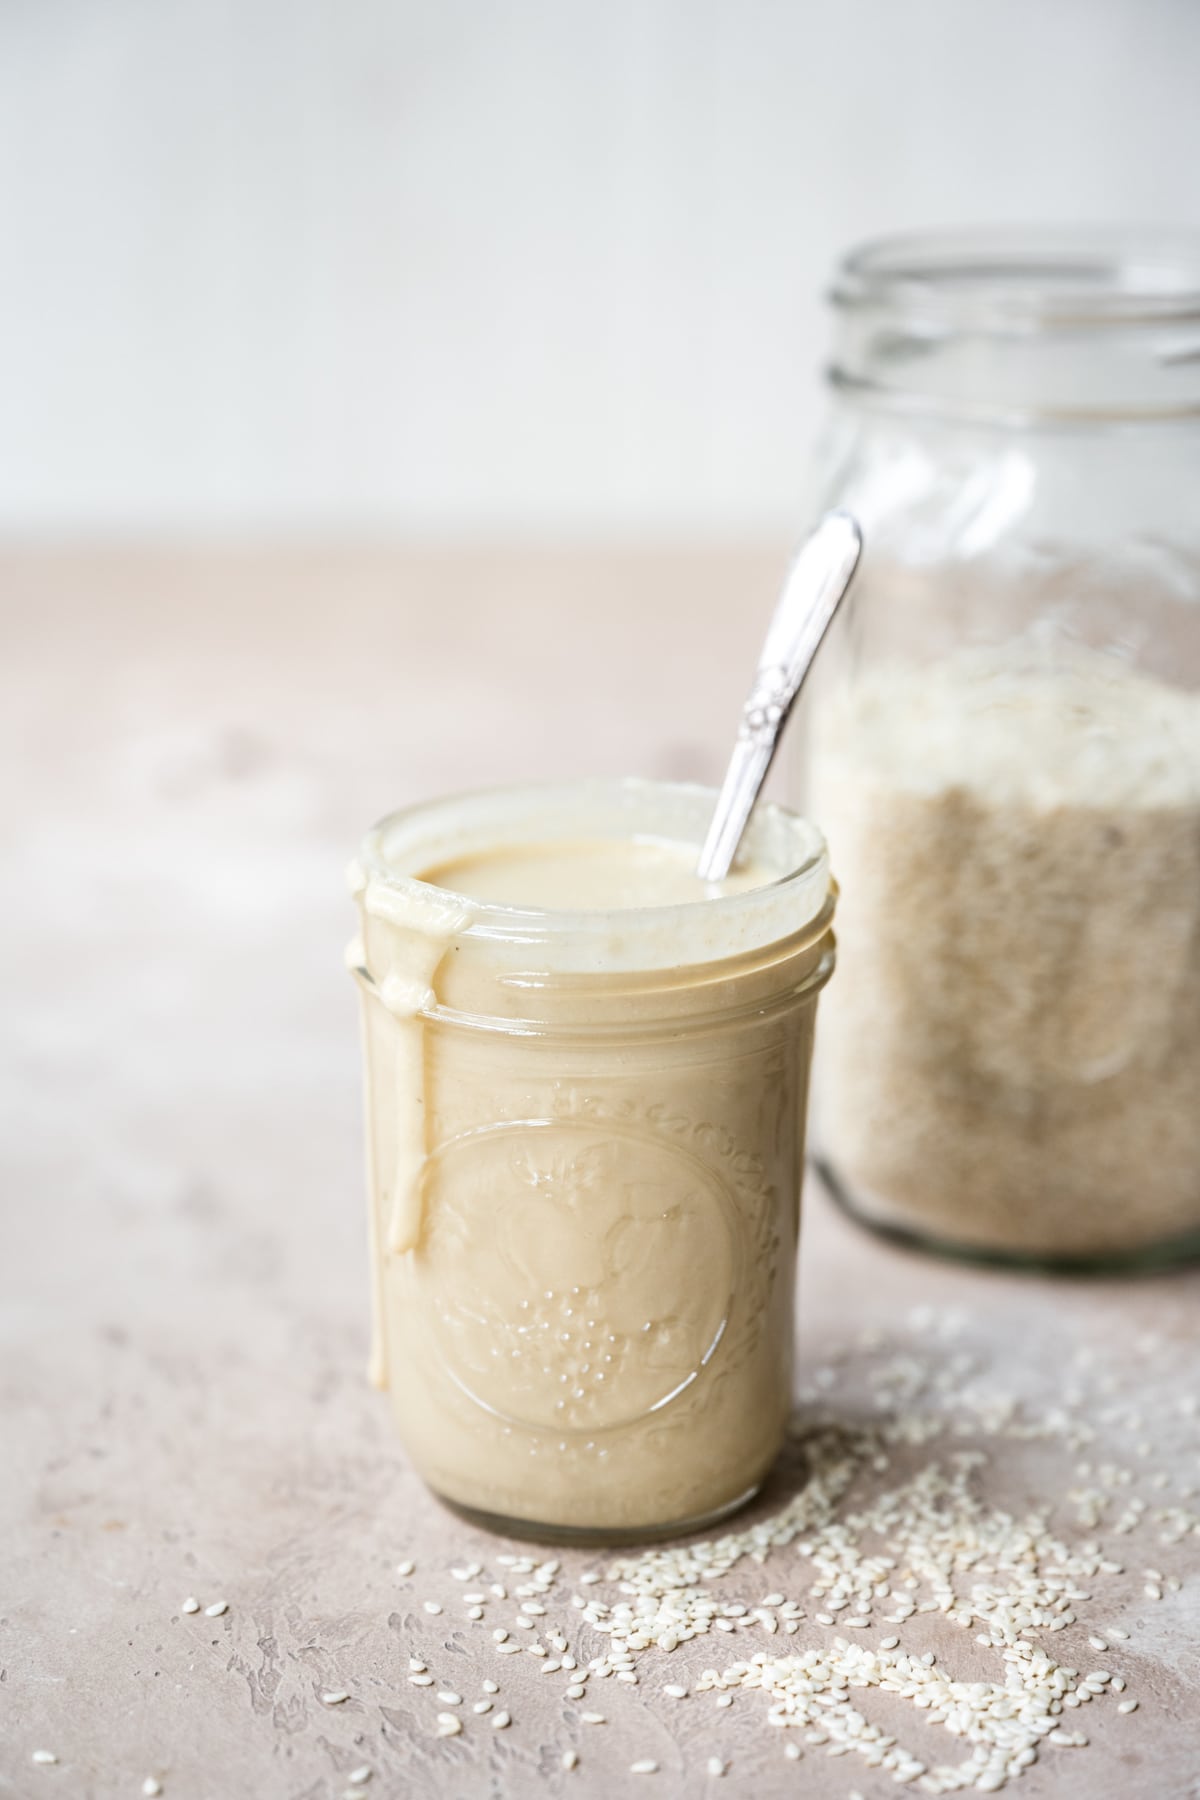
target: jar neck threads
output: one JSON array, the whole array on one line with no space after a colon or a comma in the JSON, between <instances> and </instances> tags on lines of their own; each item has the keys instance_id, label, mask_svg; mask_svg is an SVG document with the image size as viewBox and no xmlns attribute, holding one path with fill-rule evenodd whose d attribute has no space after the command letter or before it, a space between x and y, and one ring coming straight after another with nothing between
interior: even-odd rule
<instances>
[{"instance_id":1,"label":"jar neck threads","mask_svg":"<svg viewBox=\"0 0 1200 1800\"><path fill-rule=\"evenodd\" d=\"M849 252L838 271L831 297L838 318L830 377L833 386L861 403L1004 425L1055 424L1102 425L1200 419L1200 236L1188 233L1064 230L982 230L881 239Z\"/></svg>"}]
</instances>

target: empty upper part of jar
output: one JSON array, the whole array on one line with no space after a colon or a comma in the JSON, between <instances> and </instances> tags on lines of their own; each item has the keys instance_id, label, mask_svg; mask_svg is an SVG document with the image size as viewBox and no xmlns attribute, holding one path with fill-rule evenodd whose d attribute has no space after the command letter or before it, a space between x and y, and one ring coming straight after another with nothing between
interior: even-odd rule
<instances>
[{"instance_id":1,"label":"empty upper part of jar","mask_svg":"<svg viewBox=\"0 0 1200 1800\"><path fill-rule=\"evenodd\" d=\"M839 323L830 378L861 401L1004 422L1134 421L1200 416L1200 237L1191 234L1117 229L1013 229L902 236L869 243L847 254L831 293Z\"/></svg>"}]
</instances>

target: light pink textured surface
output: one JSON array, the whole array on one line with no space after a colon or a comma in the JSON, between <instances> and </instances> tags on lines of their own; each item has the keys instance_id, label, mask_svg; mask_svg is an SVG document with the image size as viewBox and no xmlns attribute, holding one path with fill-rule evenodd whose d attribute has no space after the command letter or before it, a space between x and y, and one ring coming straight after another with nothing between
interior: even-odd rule
<instances>
[{"instance_id":1,"label":"light pink textured surface","mask_svg":"<svg viewBox=\"0 0 1200 1800\"><path fill-rule=\"evenodd\" d=\"M643 1667L639 1688L603 1681L576 1704L527 1657L497 1658L486 1623L467 1624L450 1565L506 1549L439 1511L407 1468L382 1400L363 1384L367 1313L355 1000L340 957L353 923L341 875L360 830L388 807L428 792L550 771L715 775L782 558L777 552L50 553L7 551L0 560L0 723L7 846L0 955L5 996L0 1354L0 1795L107 1800L158 1776L167 1800L331 1800L364 1763L376 1797L578 1795L882 1796L899 1790L854 1759L786 1761L759 1694L718 1713L709 1697L671 1701L660 1688L752 1652L740 1640L705 1638ZM812 1197L802 1253L802 1377L843 1358L874 1324L917 1344L928 1326L912 1307L959 1308L994 1386L1024 1405L1054 1398L1054 1359L1086 1345L1113 1359L1117 1388L1146 1409L1147 1467L1200 1484L1200 1432L1185 1416L1168 1431L1155 1408L1166 1378L1200 1390L1196 1274L1081 1286L960 1271L892 1251L855 1232ZM1152 1526L1113 1542L1129 1568L1103 1602L1132 1638L1083 1664L1122 1670L1141 1710L1121 1718L1110 1700L1087 1708L1090 1748L1047 1752L1014 1789L1023 1799L1165 1800L1200 1792L1194 1721L1200 1708L1200 1537L1163 1549ZM1058 1495L1073 1462L1018 1434L999 1444L983 1488L1017 1511ZM406 1682L412 1652L465 1697L461 1737L434 1737L435 1700ZM761 1570L726 1578L744 1599L775 1589L806 1599L794 1557L781 1551ZM963 1672L986 1664L970 1633L925 1620L921 1643ZM484 1675L500 1681L515 1723L499 1733L469 1711ZM1088 1456L1133 1462L1136 1435L1113 1423ZM566 1555L555 1608L569 1625L570 1576L605 1559ZM1142 1597L1144 1564L1183 1578L1161 1603ZM230 1602L222 1618L179 1615L187 1595ZM796 1469L782 1471L759 1516L795 1491ZM627 1769L640 1755L662 1764L642 1785ZM711 1754L732 1759L722 1784L703 1773ZM578 1724L589 1705L608 1714L604 1728ZM57 1752L58 1767L31 1766L37 1747Z\"/></svg>"}]
</instances>

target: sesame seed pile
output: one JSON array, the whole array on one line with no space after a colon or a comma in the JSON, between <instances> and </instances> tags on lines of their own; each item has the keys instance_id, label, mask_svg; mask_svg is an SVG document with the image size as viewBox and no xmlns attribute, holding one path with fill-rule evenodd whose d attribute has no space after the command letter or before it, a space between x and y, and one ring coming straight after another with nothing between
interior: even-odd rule
<instances>
[{"instance_id":1,"label":"sesame seed pile","mask_svg":"<svg viewBox=\"0 0 1200 1800\"><path fill-rule=\"evenodd\" d=\"M1156 1607L1178 1602L1200 1534L1200 1406L1168 1356L1147 1380L1152 1341L1114 1354L1077 1347L1038 1371L1022 1368L1019 1394L1000 1385L1007 1372L970 1342L962 1318L921 1309L895 1339L870 1332L811 1371L775 1486L782 1499L716 1537L612 1555L490 1547L437 1572L412 1554L392 1566L407 1665L391 1679L412 1694L410 1732L448 1756L476 1754L500 1732L519 1744L525 1719L564 1778L589 1768L618 1791L626 1776L670 1781L681 1758L689 1793L705 1781L752 1774L745 1730L730 1734L731 1708L763 1733L760 1752L794 1762L844 1758L869 1799L900 1787L923 1793L996 1792L1048 1757L1088 1747L1089 1707L1114 1715L1106 1732L1137 1730L1138 1687L1139 1639ZM333 1796L351 1800L387 1770L390 1747L355 1728ZM313 1690L331 1719L359 1715L370 1694L341 1666L338 1685ZM176 1601L180 1618L237 1631L238 1595L222 1602ZM1028 1491L1005 1492L1006 1450L1019 1440L1037 1451L1020 1478ZM1153 1452L1170 1435L1175 1472L1163 1482ZM558 1699L548 1744L545 1706L530 1699L543 1686ZM621 1724L625 1755L607 1752L609 1719ZM170 1794L170 1782L153 1776L142 1792ZM58 1753L39 1748L31 1759L52 1768ZM1181 1447L1197 1473L1180 1474Z\"/></svg>"},{"instance_id":2,"label":"sesame seed pile","mask_svg":"<svg viewBox=\"0 0 1200 1800\"><path fill-rule=\"evenodd\" d=\"M496 1658L537 1658L541 1675L562 1680L565 1706L562 1768L574 1769L589 1751L587 1728L608 1722L596 1702L600 1683L635 1687L650 1682L661 1706L758 1704L765 1728L779 1730L786 1756L853 1756L864 1771L925 1793L996 1792L1050 1752L1087 1746L1082 1709L1105 1700L1127 1714L1139 1705L1113 1667L1131 1632L1110 1621L1118 1599L1103 1592L1127 1572L1094 1534L1153 1530L1166 1547L1200 1535L1193 1487L1155 1506L1135 1489L1166 1485L1147 1463L1148 1436L1165 1427L1195 1431L1197 1406L1189 1392L1161 1395L1168 1415L1151 1422L1115 1397L1119 1381L1080 1349L1042 1402L998 1389L963 1338L962 1318L921 1309L910 1321L922 1344L890 1345L871 1332L836 1364L814 1370L791 1442L799 1466L794 1496L769 1516L710 1540L626 1554L566 1579L559 1560L507 1553L495 1557L494 1580L478 1561L453 1568L466 1618L490 1635ZM1018 1509L983 1499L984 1483L1010 1439L1042 1440L1054 1480L1050 1497ZM1135 1463L1073 1461L1102 1435L1107 1445L1132 1436ZM1181 1579L1148 1567L1143 1590L1146 1599L1170 1598ZM682 1651L694 1673L663 1683L664 1659ZM858 1376L853 1416L838 1394L853 1370ZM628 1765L631 1775L658 1774L658 1759L646 1755ZM489 1723L520 1729L517 1699ZM731 1772L731 1760L714 1754L703 1765L712 1778ZM413 1660L410 1682L434 1685L423 1657ZM701 1639L708 1653L702 1668L684 1647ZM958 1644L974 1646L973 1667L964 1674ZM871 1716L879 1699L892 1703L886 1725ZM490 1713L500 1677L473 1711ZM726 1644L741 1655L711 1656Z\"/></svg>"}]
</instances>

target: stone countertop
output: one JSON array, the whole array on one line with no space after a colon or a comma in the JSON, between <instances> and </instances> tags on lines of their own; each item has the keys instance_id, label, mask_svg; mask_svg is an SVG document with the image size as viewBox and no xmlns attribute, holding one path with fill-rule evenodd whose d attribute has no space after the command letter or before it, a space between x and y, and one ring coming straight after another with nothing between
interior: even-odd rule
<instances>
[{"instance_id":1,"label":"stone countertop","mask_svg":"<svg viewBox=\"0 0 1200 1800\"><path fill-rule=\"evenodd\" d=\"M832 1641L799 1540L714 1582L722 1602L756 1606L773 1589L806 1614L790 1638L752 1617L636 1662L637 1684L594 1675L581 1701L528 1655L501 1656L491 1632L515 1625L522 1546L488 1538L439 1509L406 1466L382 1400L363 1383L367 1316L356 1007L340 956L352 925L342 872L362 828L390 806L435 791L556 771L716 776L782 549L446 550L17 549L0 553L0 727L5 737L3 1242L0 1246L0 1796L132 1800L156 1780L167 1800L337 1800L363 1767L375 1800L510 1800L532 1794L877 1798L899 1791L888 1774L768 1723L768 1697L742 1690L727 1709L696 1688L705 1670ZM798 1436L764 1496L730 1528L741 1533L797 1504L823 1420L853 1448L854 1480L838 1519L966 1445L987 1457L968 1479L985 1524L1043 1509L1068 1549L1094 1539L1108 1562L1050 1648L1063 1662L1120 1676L1136 1713L1107 1692L1068 1717L1090 1744L1045 1747L1010 1790L1027 1799L1164 1800L1200 1794L1200 1605L1198 1273L1087 1283L1004 1276L924 1261L862 1235L811 1193L802 1249ZM622 1599L603 1555L543 1551L561 1561L532 1640L561 1625L584 1663L606 1649L571 1598ZM961 1680L1004 1680L999 1657L938 1611L890 1628ZM962 1761L969 1748L894 1695L866 1693L861 1710L930 1764ZM460 1693L461 1734L438 1738L434 1695ZM471 1710L486 1678L501 1684L490 1716ZM470 1620L462 1595L485 1583L484 1620ZM428 1663L435 1687L409 1685L409 1657ZM860 1640L883 1643L882 1600Z\"/></svg>"}]
</instances>

